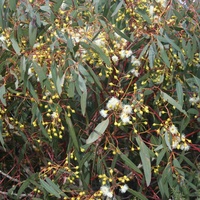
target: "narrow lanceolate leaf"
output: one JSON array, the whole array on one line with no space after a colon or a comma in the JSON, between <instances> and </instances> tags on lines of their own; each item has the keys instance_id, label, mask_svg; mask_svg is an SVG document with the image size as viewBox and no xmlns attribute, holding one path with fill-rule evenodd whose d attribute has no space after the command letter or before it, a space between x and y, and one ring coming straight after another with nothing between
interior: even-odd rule
<instances>
[{"instance_id":1,"label":"narrow lanceolate leaf","mask_svg":"<svg viewBox=\"0 0 200 200\"><path fill-rule=\"evenodd\" d=\"M62 191L61 190L58 185L55 184L52 180L47 177L45 179L48 184L56 191L62 196L66 196L64 192Z\"/></svg>"},{"instance_id":2,"label":"narrow lanceolate leaf","mask_svg":"<svg viewBox=\"0 0 200 200\"><path fill-rule=\"evenodd\" d=\"M87 97L87 92L83 92L81 96L81 111L83 116L84 116L86 111L86 107L87 101L86 103Z\"/></svg>"},{"instance_id":3,"label":"narrow lanceolate leaf","mask_svg":"<svg viewBox=\"0 0 200 200\"><path fill-rule=\"evenodd\" d=\"M9 6L11 10L15 11L16 7L17 0L9 0Z\"/></svg>"},{"instance_id":4,"label":"narrow lanceolate leaf","mask_svg":"<svg viewBox=\"0 0 200 200\"><path fill-rule=\"evenodd\" d=\"M14 37L12 37L10 38L14 51L15 49L16 54L20 55L21 53L20 52L20 48L17 42Z\"/></svg>"},{"instance_id":5,"label":"narrow lanceolate leaf","mask_svg":"<svg viewBox=\"0 0 200 200\"><path fill-rule=\"evenodd\" d=\"M136 197L140 200L148 200L144 195L134 190L130 189L128 189L128 193L129 192L135 196L133 197Z\"/></svg>"},{"instance_id":6,"label":"narrow lanceolate leaf","mask_svg":"<svg viewBox=\"0 0 200 200\"><path fill-rule=\"evenodd\" d=\"M36 21L32 20L29 24L29 43L31 47L35 44L35 42L37 34L37 30Z\"/></svg>"},{"instance_id":7,"label":"narrow lanceolate leaf","mask_svg":"<svg viewBox=\"0 0 200 200\"><path fill-rule=\"evenodd\" d=\"M6 99L4 97L5 92L6 94L5 85L2 85L0 88L0 101L5 107L6 105Z\"/></svg>"},{"instance_id":8,"label":"narrow lanceolate leaf","mask_svg":"<svg viewBox=\"0 0 200 200\"><path fill-rule=\"evenodd\" d=\"M120 36L130 42L133 42L130 38L117 28L115 27L114 26L114 31Z\"/></svg>"},{"instance_id":9,"label":"narrow lanceolate leaf","mask_svg":"<svg viewBox=\"0 0 200 200\"><path fill-rule=\"evenodd\" d=\"M149 186L151 181L151 165L149 151L148 147L146 146L141 138L141 137L138 136L136 139L138 144L140 148L140 155L141 159L144 172L146 183L147 186Z\"/></svg>"},{"instance_id":10,"label":"narrow lanceolate leaf","mask_svg":"<svg viewBox=\"0 0 200 200\"><path fill-rule=\"evenodd\" d=\"M167 94L165 92L161 92L161 97L162 95L163 99L169 103L181 112L187 116L187 114L185 110L183 110L181 105L171 97Z\"/></svg>"},{"instance_id":11,"label":"narrow lanceolate leaf","mask_svg":"<svg viewBox=\"0 0 200 200\"><path fill-rule=\"evenodd\" d=\"M77 151L79 151L79 145L76 134L75 130L72 123L71 118L67 116L67 113L65 113L65 117L68 127L70 135L72 139L74 145Z\"/></svg>"},{"instance_id":12,"label":"narrow lanceolate leaf","mask_svg":"<svg viewBox=\"0 0 200 200\"><path fill-rule=\"evenodd\" d=\"M109 123L109 119L107 117L107 119L98 124L94 130L90 135L88 139L86 140L86 144L90 144L94 142L101 137L101 136L105 131L106 130Z\"/></svg>"},{"instance_id":13,"label":"narrow lanceolate leaf","mask_svg":"<svg viewBox=\"0 0 200 200\"><path fill-rule=\"evenodd\" d=\"M179 104L182 106L183 106L183 91L181 83L178 81L176 83L176 90Z\"/></svg>"},{"instance_id":14,"label":"narrow lanceolate leaf","mask_svg":"<svg viewBox=\"0 0 200 200\"><path fill-rule=\"evenodd\" d=\"M112 13L111 17L115 16L121 8L124 3L124 0L121 0L120 2L115 9L116 10Z\"/></svg>"},{"instance_id":15,"label":"narrow lanceolate leaf","mask_svg":"<svg viewBox=\"0 0 200 200\"><path fill-rule=\"evenodd\" d=\"M45 181L41 179L40 180L41 186L48 192L58 198L61 198L60 194L49 184Z\"/></svg>"},{"instance_id":16,"label":"narrow lanceolate leaf","mask_svg":"<svg viewBox=\"0 0 200 200\"><path fill-rule=\"evenodd\" d=\"M2 120L0 120L0 142L2 146L4 149L5 151L5 148L4 143L5 145L2 134L3 127Z\"/></svg>"},{"instance_id":17,"label":"narrow lanceolate leaf","mask_svg":"<svg viewBox=\"0 0 200 200\"><path fill-rule=\"evenodd\" d=\"M172 151L171 144L171 138L168 132L166 130L165 135L165 141L168 148Z\"/></svg>"},{"instance_id":18,"label":"narrow lanceolate leaf","mask_svg":"<svg viewBox=\"0 0 200 200\"><path fill-rule=\"evenodd\" d=\"M140 174L142 174L142 173L138 167L124 154L122 152L120 155L121 158L127 166L128 166L136 172Z\"/></svg>"},{"instance_id":19,"label":"narrow lanceolate leaf","mask_svg":"<svg viewBox=\"0 0 200 200\"><path fill-rule=\"evenodd\" d=\"M22 193L23 193L26 188L28 188L28 187L30 183L28 178L27 180L23 182L23 183L20 187L18 191L17 195L18 199Z\"/></svg>"}]
</instances>

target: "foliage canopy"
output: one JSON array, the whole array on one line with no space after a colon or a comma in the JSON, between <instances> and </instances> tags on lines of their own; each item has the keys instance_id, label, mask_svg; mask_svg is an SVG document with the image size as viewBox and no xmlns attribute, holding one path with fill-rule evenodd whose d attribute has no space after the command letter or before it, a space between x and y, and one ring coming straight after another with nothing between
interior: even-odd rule
<instances>
[{"instance_id":1,"label":"foliage canopy","mask_svg":"<svg viewBox=\"0 0 200 200\"><path fill-rule=\"evenodd\" d=\"M200 195L200 166L199 162L200 122L200 30L199 26L200 16L200 5L199 1L152 0L95 0L91 1L71 0L0 0L0 138L0 189L1 199L106 199L189 199L193 198L197 199Z\"/></svg>"}]
</instances>

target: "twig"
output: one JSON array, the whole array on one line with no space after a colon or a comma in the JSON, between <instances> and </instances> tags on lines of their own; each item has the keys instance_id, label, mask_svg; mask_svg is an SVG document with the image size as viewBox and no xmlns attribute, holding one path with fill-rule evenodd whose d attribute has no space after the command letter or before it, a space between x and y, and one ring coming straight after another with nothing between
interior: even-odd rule
<instances>
[{"instance_id":1,"label":"twig","mask_svg":"<svg viewBox=\"0 0 200 200\"><path fill-rule=\"evenodd\" d=\"M17 196L19 194L13 193L10 194L7 192L0 191L0 194L8 196L9 195ZM29 196L27 197L33 197L33 195L31 194L22 194L18 197L21 198Z\"/></svg>"},{"instance_id":2,"label":"twig","mask_svg":"<svg viewBox=\"0 0 200 200\"><path fill-rule=\"evenodd\" d=\"M1 174L7 178L15 182L19 183L20 181L14 178L13 178L7 174L3 172L0 170L0 174Z\"/></svg>"}]
</instances>

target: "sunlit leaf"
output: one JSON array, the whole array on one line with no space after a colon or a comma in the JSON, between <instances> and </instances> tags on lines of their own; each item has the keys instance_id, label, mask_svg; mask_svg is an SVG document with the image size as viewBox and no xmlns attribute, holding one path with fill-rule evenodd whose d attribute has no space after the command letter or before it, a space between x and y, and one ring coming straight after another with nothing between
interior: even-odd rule
<instances>
[{"instance_id":1,"label":"sunlit leaf","mask_svg":"<svg viewBox=\"0 0 200 200\"><path fill-rule=\"evenodd\" d=\"M178 81L176 83L176 90L179 104L182 106L183 106L183 91L181 83Z\"/></svg>"},{"instance_id":2,"label":"sunlit leaf","mask_svg":"<svg viewBox=\"0 0 200 200\"><path fill-rule=\"evenodd\" d=\"M151 182L151 163L150 159L149 150L148 148L144 143L141 138L141 137L138 136L136 139L138 144L140 148L140 156L142 163L143 168L145 176L145 178L147 186L149 186Z\"/></svg>"},{"instance_id":3,"label":"sunlit leaf","mask_svg":"<svg viewBox=\"0 0 200 200\"><path fill-rule=\"evenodd\" d=\"M10 39L12 43L13 48L18 55L22 54L20 52L20 48L17 42L14 37L11 37Z\"/></svg>"},{"instance_id":4,"label":"sunlit leaf","mask_svg":"<svg viewBox=\"0 0 200 200\"><path fill-rule=\"evenodd\" d=\"M107 128L109 123L109 119L107 117L107 119L98 124L95 128L93 132L92 130L92 134L91 132L90 135L86 141L86 144L90 144L94 142L100 138Z\"/></svg>"},{"instance_id":5,"label":"sunlit leaf","mask_svg":"<svg viewBox=\"0 0 200 200\"><path fill-rule=\"evenodd\" d=\"M124 3L124 0L121 0L119 4L116 6L115 10L112 14L111 17L115 16L121 8Z\"/></svg>"}]
</instances>

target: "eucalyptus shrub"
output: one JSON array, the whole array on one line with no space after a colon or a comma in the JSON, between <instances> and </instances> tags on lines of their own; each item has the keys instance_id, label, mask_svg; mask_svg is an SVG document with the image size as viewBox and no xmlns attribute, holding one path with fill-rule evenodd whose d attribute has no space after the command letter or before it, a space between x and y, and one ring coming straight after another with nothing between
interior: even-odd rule
<instances>
[{"instance_id":1,"label":"eucalyptus shrub","mask_svg":"<svg viewBox=\"0 0 200 200\"><path fill-rule=\"evenodd\" d=\"M97 0L91 1L63 0L0 0L0 149L0 199L70 199L74 200L103 199L172 199L176 200L185 199L197 199L200 195L200 165L199 161L200 121L200 40L199 36L200 4L198 0L185 2L180 0Z\"/></svg>"}]
</instances>

